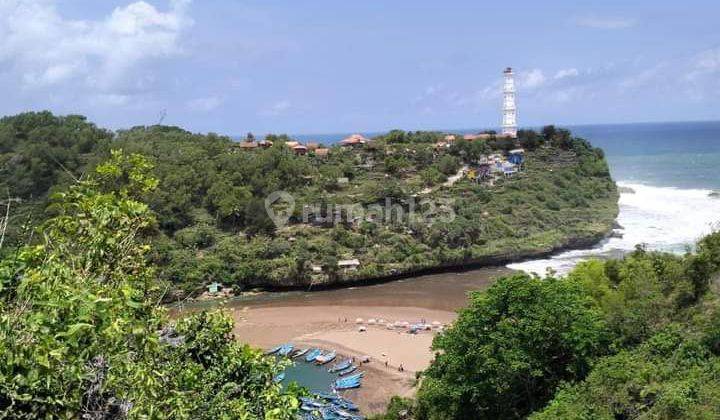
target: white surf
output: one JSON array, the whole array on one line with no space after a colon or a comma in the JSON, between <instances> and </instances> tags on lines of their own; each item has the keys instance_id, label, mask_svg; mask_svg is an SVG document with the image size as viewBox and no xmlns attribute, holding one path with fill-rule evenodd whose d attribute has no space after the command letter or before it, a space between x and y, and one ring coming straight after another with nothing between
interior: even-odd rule
<instances>
[{"instance_id":1,"label":"white surf","mask_svg":"<svg viewBox=\"0 0 720 420\"><path fill-rule=\"evenodd\" d=\"M715 198L710 195L712 191L701 189L681 189L670 187L658 187L631 183L617 182L624 191L620 197L618 223L623 227L615 232L623 237L613 237L590 249L564 252L546 259L532 260L508 265L509 268L544 275L549 268L560 275L566 274L579 262L587 259L621 254L634 250L637 245L642 244L648 249L678 253L683 253L691 249L698 239L714 231L720 222L720 198Z\"/></svg>"}]
</instances>

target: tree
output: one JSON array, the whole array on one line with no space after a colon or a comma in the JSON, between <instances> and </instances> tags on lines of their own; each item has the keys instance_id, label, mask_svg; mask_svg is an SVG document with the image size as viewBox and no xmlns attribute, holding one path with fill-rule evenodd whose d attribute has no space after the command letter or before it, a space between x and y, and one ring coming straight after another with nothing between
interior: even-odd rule
<instances>
[{"instance_id":1,"label":"tree","mask_svg":"<svg viewBox=\"0 0 720 420\"><path fill-rule=\"evenodd\" d=\"M500 279L485 292L476 292L471 295L470 306L462 310L456 323L434 340L435 359L425 374L418 396L418 417L423 419L520 418L543 406L553 395L556 389L562 382L582 379L587 374L594 359L608 352L609 334L601 313L579 283L569 280L551 278L543 279L520 274Z\"/></svg>"},{"instance_id":2,"label":"tree","mask_svg":"<svg viewBox=\"0 0 720 420\"><path fill-rule=\"evenodd\" d=\"M233 321L221 313L200 313L170 324L164 310L157 305L162 293L161 283L156 281L155 269L145 262L149 248L142 240L155 223L151 210L138 199L152 192L158 182L148 175L152 167L144 157L114 152L110 161L98 166L95 175L54 196L54 216L41 228L42 244L22 248L15 257L0 262L0 371L0 416L19 418L178 418L207 419L228 416L234 418L293 418L297 405L296 396L282 392L272 379L279 369L274 360L235 341L231 334Z\"/></svg>"}]
</instances>

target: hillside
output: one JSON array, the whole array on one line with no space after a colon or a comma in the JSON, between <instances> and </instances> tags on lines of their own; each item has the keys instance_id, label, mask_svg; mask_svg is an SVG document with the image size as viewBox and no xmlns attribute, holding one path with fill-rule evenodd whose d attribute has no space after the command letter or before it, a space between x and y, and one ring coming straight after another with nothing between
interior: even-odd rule
<instances>
[{"instance_id":1,"label":"hillside","mask_svg":"<svg viewBox=\"0 0 720 420\"><path fill-rule=\"evenodd\" d=\"M10 225L38 224L53 211L45 212L46 194L109 156L110 148L143 154L152 160L160 186L145 198L157 216L152 259L159 265L161 277L172 283L175 297L197 293L214 280L238 290L256 287L279 288L342 283L395 275L443 266L499 263L599 241L610 231L617 213L617 193L602 152L566 131L548 127L541 133L522 131L516 141L488 134L469 140L448 141L443 133L394 131L366 142L326 148L315 144L302 155L287 136L268 136L273 146L235 142L224 136L193 134L176 127L139 127L115 133L100 130L80 117L57 117L44 113L7 117L0 122L3 170L14 175L4 180L11 195L23 198L31 216L14 215ZM481 180L482 163L490 159L506 160L508 150L524 147L524 167L508 176L498 173ZM287 224L277 227L267 215L265 199L280 190L291 195L295 204ZM17 229L9 234L9 243L18 244L28 240ZM59 143L67 156L52 166L61 151L44 146Z\"/></svg>"}]
</instances>

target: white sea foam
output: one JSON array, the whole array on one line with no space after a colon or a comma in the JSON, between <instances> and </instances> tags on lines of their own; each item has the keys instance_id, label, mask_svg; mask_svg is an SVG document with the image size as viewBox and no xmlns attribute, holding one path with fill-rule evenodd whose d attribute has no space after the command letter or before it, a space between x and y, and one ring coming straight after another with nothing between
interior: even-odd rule
<instances>
[{"instance_id":1,"label":"white sea foam","mask_svg":"<svg viewBox=\"0 0 720 420\"><path fill-rule=\"evenodd\" d=\"M710 197L711 190L695 189L681 189L669 187L657 187L631 183L618 182L619 186L631 189L635 193L627 192L622 193L619 201L620 211L618 222L623 228L617 231L624 236L620 238L610 238L592 249L564 252L547 259L534 260L508 265L509 268L542 274L549 268L560 274L566 274L580 261L594 257L631 251L639 244L645 244L648 249L679 253L683 253L699 239L719 227L720 217L720 199Z\"/></svg>"}]
</instances>

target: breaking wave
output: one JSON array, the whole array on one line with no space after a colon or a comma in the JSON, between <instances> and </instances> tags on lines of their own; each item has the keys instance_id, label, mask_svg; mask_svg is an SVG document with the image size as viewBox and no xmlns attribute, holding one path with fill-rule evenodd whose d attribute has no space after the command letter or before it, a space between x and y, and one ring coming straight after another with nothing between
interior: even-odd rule
<instances>
[{"instance_id":1,"label":"breaking wave","mask_svg":"<svg viewBox=\"0 0 720 420\"><path fill-rule=\"evenodd\" d=\"M712 191L703 189L682 189L671 187L657 187L633 183L617 182L622 191L619 202L620 212L617 221L622 228L615 231L618 237L609 238L591 249L564 252L546 259L532 260L508 265L509 268L543 275L549 267L559 274L566 274L579 262L593 257L602 258L617 256L632 250L639 244L644 244L648 249L679 253L683 253L692 248L696 241L719 227L720 217L720 198L711 196Z\"/></svg>"}]
</instances>

